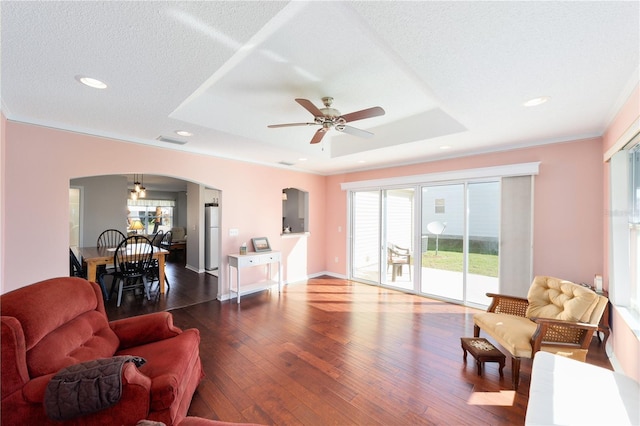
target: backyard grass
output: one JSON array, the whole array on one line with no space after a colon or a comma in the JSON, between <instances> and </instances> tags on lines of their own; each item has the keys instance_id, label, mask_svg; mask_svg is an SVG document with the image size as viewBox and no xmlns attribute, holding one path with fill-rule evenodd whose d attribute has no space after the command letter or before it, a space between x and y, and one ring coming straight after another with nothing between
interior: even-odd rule
<instances>
[{"instance_id":1,"label":"backyard grass","mask_svg":"<svg viewBox=\"0 0 640 426\"><path fill-rule=\"evenodd\" d=\"M422 254L422 266L425 267L457 272L462 272L463 264L463 253L457 252L439 250L437 257L434 250ZM498 255L471 253L469 255L469 266L468 264L469 273L492 277L498 277L498 272L499 268L498 261Z\"/></svg>"}]
</instances>

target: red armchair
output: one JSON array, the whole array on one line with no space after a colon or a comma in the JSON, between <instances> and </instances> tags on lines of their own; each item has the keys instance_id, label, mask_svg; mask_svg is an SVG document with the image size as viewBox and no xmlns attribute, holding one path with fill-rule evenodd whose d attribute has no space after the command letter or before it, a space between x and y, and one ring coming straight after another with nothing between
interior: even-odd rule
<instances>
[{"instance_id":1,"label":"red armchair","mask_svg":"<svg viewBox=\"0 0 640 426\"><path fill-rule=\"evenodd\" d=\"M138 368L132 363L126 363L122 371L122 395L119 403L95 413L76 418L65 424L84 425L135 425L140 419L149 419L171 425L180 423L186 416L193 394L203 376L199 351L200 336L197 329L182 330L174 326L172 314L165 312L157 313L108 322L100 287L83 279L74 277L62 277L44 281L0 295L1 319L1 425L48 424L60 424L47 417L43 403L46 388L49 381L61 368L95 359L123 355L132 355L145 358L146 363Z\"/></svg>"}]
</instances>

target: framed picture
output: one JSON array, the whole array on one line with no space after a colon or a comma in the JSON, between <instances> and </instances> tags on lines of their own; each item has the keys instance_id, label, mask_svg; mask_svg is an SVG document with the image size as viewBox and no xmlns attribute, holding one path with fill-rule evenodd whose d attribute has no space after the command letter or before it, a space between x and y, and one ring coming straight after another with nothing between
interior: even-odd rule
<instances>
[{"instance_id":1,"label":"framed picture","mask_svg":"<svg viewBox=\"0 0 640 426\"><path fill-rule=\"evenodd\" d=\"M255 252L259 252L270 251L271 249L267 238L265 237L255 237L257 238L252 238L252 242L254 249Z\"/></svg>"}]
</instances>

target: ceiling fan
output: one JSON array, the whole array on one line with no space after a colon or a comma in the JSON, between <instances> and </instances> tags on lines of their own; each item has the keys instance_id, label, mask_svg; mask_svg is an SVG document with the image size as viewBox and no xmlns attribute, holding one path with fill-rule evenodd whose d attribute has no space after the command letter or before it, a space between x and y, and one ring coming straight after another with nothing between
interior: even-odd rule
<instances>
[{"instance_id":1,"label":"ceiling fan","mask_svg":"<svg viewBox=\"0 0 640 426\"><path fill-rule=\"evenodd\" d=\"M369 138L373 136L373 133L347 125L348 123L359 120L384 115L385 113L384 109L380 107L374 107L342 115L339 111L331 107L333 101L333 97L322 97L324 108L318 109L310 100L298 98L294 100L297 102L314 116L314 122L295 123L268 125L269 128L318 125L321 126L316 132L310 142L312 144L319 143L329 129L334 128L338 131L343 132L360 137Z\"/></svg>"}]
</instances>

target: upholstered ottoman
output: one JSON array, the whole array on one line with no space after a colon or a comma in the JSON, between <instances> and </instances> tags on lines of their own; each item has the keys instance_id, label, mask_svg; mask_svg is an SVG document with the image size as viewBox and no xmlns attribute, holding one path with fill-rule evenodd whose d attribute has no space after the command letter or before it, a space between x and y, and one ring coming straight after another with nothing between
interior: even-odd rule
<instances>
[{"instance_id":1,"label":"upholstered ottoman","mask_svg":"<svg viewBox=\"0 0 640 426\"><path fill-rule=\"evenodd\" d=\"M477 374L481 375L483 363L486 362L499 362L499 371L500 377L503 377L503 370L505 363L505 355L499 350L492 345L489 341L484 338L467 338L463 337L461 340L461 344L463 351L463 358L466 363L467 357L467 351L473 356L476 361L477 367Z\"/></svg>"}]
</instances>

